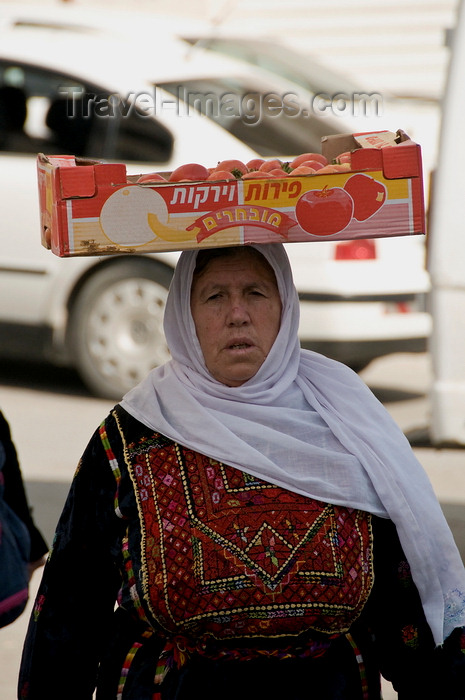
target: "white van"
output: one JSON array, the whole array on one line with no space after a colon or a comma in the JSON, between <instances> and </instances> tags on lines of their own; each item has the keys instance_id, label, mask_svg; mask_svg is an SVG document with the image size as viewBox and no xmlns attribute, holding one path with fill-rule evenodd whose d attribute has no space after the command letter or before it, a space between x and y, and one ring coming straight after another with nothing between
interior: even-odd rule
<instances>
[{"instance_id":1,"label":"white van","mask_svg":"<svg viewBox=\"0 0 465 700\"><path fill-rule=\"evenodd\" d=\"M434 445L456 445L465 446L465 195L465 143L463 121L465 110L464 76L465 72L465 4L462 0L459 7L456 26L451 35L450 49L451 53L449 72L443 104L443 113L437 172L433 175L428 248L428 264L432 281L431 306L433 318L433 329L430 342L433 370L431 393L432 411L430 429L430 438Z\"/></svg>"}]
</instances>

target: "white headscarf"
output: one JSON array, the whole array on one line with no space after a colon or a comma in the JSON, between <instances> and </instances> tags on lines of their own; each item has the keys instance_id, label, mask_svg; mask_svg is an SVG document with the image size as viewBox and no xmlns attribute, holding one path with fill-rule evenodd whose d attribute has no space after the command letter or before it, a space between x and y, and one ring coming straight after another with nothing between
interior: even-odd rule
<instances>
[{"instance_id":1,"label":"white headscarf","mask_svg":"<svg viewBox=\"0 0 465 700\"><path fill-rule=\"evenodd\" d=\"M238 387L229 387L215 380L206 367L190 309L190 291L198 251L184 251L180 256L168 295L165 316L165 334L173 359L154 370L122 399L122 406L140 422L189 448L292 491L323 501L364 510L394 522L423 604L424 611L436 644L441 644L454 628L465 625L465 570L455 543L426 473L415 457L406 438L382 405L358 376L344 365L312 352L301 349L298 337L299 303L287 254L281 244L253 245L268 261L274 270L282 303L282 318L279 333L266 359L254 377Z\"/></svg>"}]
</instances>

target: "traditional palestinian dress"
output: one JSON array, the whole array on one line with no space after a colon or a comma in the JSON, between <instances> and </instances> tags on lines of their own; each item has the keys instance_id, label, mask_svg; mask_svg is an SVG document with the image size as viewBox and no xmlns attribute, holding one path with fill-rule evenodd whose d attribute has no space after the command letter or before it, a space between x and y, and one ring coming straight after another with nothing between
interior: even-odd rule
<instances>
[{"instance_id":1,"label":"traditional palestinian dress","mask_svg":"<svg viewBox=\"0 0 465 700\"><path fill-rule=\"evenodd\" d=\"M240 387L226 387L208 376L187 305L196 253L182 254L168 299L165 329L174 360L154 371L115 408L92 437L77 470L37 597L26 640L19 683L20 698L31 700L91 700L95 686L98 700L257 699L380 700L380 672L395 685L401 699L465 700L465 578L460 558L431 487L402 434L358 377L344 366L298 348L298 302L282 246L257 246L274 268L283 306L281 329L269 355L255 376Z\"/></svg>"},{"instance_id":2,"label":"traditional palestinian dress","mask_svg":"<svg viewBox=\"0 0 465 700\"><path fill-rule=\"evenodd\" d=\"M436 650L410 570L391 522L355 509L327 504L286 490L186 448L147 428L118 406L91 441L79 466L35 605L25 650L19 697L38 699L47 688L47 699L90 700L97 676L97 699L251 698L262 692L269 698L307 698L356 700L380 698L380 671L395 683L405 698L465 698L465 634L456 633L442 650Z\"/></svg>"}]
</instances>

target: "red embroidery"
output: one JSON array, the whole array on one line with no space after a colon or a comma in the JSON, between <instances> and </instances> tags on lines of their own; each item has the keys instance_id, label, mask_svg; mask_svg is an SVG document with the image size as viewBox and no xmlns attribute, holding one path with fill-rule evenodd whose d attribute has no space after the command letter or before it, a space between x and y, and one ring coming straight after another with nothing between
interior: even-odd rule
<instances>
[{"instance_id":1,"label":"red embroidery","mask_svg":"<svg viewBox=\"0 0 465 700\"><path fill-rule=\"evenodd\" d=\"M144 598L154 618L169 632L212 636L217 639L295 635L311 628L332 634L346 631L362 610L373 584L370 517L361 511L328 505L276 487L235 469L170 443L166 446L131 445L129 465L137 496L140 519L143 525L142 552Z\"/></svg>"}]
</instances>

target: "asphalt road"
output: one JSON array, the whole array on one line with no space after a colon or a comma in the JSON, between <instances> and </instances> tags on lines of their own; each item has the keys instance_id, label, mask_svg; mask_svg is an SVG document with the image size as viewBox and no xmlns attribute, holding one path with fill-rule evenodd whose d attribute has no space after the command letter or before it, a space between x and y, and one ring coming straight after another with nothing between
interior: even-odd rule
<instances>
[{"instance_id":1,"label":"asphalt road","mask_svg":"<svg viewBox=\"0 0 465 700\"><path fill-rule=\"evenodd\" d=\"M0 366L0 406L9 420L20 459L29 498L34 510L36 522L50 543L77 463L91 435L114 402L92 398L73 372L44 366L1 361ZM362 373L362 377L387 408L409 438L417 456L427 471L455 537L462 556L465 562L465 450L435 449L429 445L427 431L429 411L428 393L430 376L430 359L428 355L402 355L389 356L373 363ZM15 700L17 671L31 603L28 609L16 622L0 631L0 700ZM387 684L384 689L384 700L391 700L398 696ZM35 572L31 586L31 600L40 579L40 572Z\"/></svg>"}]
</instances>

